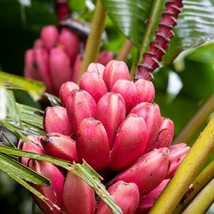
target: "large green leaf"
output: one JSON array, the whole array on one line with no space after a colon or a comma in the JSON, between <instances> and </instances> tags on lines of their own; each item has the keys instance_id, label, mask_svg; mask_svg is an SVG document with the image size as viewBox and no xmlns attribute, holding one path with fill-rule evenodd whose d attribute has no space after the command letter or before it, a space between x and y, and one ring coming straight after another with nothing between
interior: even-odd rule
<instances>
[{"instance_id":1,"label":"large green leaf","mask_svg":"<svg viewBox=\"0 0 214 214\"><path fill-rule=\"evenodd\" d=\"M179 14L178 23L174 30L176 36L172 40L170 49L167 53L167 55L164 59L165 63L169 63L183 50L193 47L197 46L211 39L213 39L214 35L214 8L213 1L209 0L184 0L183 2L184 6L180 15ZM141 44L145 28L145 22L151 14L153 8L156 6L151 4L158 4L158 1L154 1L126 0L101 0L104 6L107 13L112 20L116 27L139 48ZM160 16L160 11L157 10L156 19ZM157 24L152 27L157 29ZM155 32L154 28L151 32ZM155 35L150 35L151 38Z\"/></svg>"},{"instance_id":2,"label":"large green leaf","mask_svg":"<svg viewBox=\"0 0 214 214\"><path fill-rule=\"evenodd\" d=\"M140 47L143 34L145 26L145 22L148 17L151 7L151 0L144 1L138 0L102 0L103 5L108 15L119 30L127 37L131 39L136 46Z\"/></svg>"}]
</instances>

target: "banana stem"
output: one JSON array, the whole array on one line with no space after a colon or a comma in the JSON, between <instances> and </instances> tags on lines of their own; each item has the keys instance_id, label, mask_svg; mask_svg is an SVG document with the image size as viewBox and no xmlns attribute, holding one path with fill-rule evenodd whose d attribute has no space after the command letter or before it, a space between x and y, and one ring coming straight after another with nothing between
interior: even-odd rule
<instances>
[{"instance_id":1,"label":"banana stem","mask_svg":"<svg viewBox=\"0 0 214 214\"><path fill-rule=\"evenodd\" d=\"M201 213L205 213L210 206L211 206L214 200L214 179L212 179L206 187L202 190L201 191L188 206L182 213L183 214L190 214Z\"/></svg>"},{"instance_id":2,"label":"banana stem","mask_svg":"<svg viewBox=\"0 0 214 214\"><path fill-rule=\"evenodd\" d=\"M164 190L154 205L149 214L163 214L167 213L168 214L173 213L176 207L188 189L188 188L200 170L203 165L206 161L211 153L214 149L214 117L213 117L198 138L195 142L187 155L176 172L174 176Z\"/></svg>"},{"instance_id":3,"label":"banana stem","mask_svg":"<svg viewBox=\"0 0 214 214\"><path fill-rule=\"evenodd\" d=\"M195 114L189 121L186 125L174 140L173 144L175 144L183 142L187 142L192 139L192 138L196 132L202 125L204 123L214 110L214 94L212 94L208 99L208 100L204 102L204 103Z\"/></svg>"},{"instance_id":4,"label":"banana stem","mask_svg":"<svg viewBox=\"0 0 214 214\"><path fill-rule=\"evenodd\" d=\"M199 192L214 178L214 161L212 161L194 180L192 184L193 184L193 188L191 191L191 189L185 194L183 198L178 205L174 213L175 214L179 214L195 196Z\"/></svg>"},{"instance_id":5,"label":"banana stem","mask_svg":"<svg viewBox=\"0 0 214 214\"><path fill-rule=\"evenodd\" d=\"M143 35L142 42L142 46L140 50L140 62L142 61L143 53L146 53L148 51L150 43L154 36L154 33L157 28L157 25L161 16L161 12L163 7L163 5L165 1L163 0L154 0L153 3L151 10L150 17L148 18L148 22L146 26L145 31Z\"/></svg>"},{"instance_id":6,"label":"banana stem","mask_svg":"<svg viewBox=\"0 0 214 214\"><path fill-rule=\"evenodd\" d=\"M103 31L105 24L105 17L106 17L104 8L103 7L100 0L97 0L96 7L92 22L91 29L86 45L85 54L84 52L83 60L80 72L78 79L78 84L80 79L80 78L87 68L90 63L95 61L100 47L100 43Z\"/></svg>"},{"instance_id":7,"label":"banana stem","mask_svg":"<svg viewBox=\"0 0 214 214\"><path fill-rule=\"evenodd\" d=\"M121 49L117 55L116 60L121 60L126 62L127 58L128 58L128 54L129 54L133 46L132 42L128 39L126 39Z\"/></svg>"}]
</instances>

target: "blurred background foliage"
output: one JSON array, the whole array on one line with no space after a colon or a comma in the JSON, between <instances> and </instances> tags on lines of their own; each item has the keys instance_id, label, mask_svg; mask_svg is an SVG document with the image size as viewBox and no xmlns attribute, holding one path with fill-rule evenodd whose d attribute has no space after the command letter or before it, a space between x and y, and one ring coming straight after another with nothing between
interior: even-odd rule
<instances>
[{"instance_id":1,"label":"blurred background foliage","mask_svg":"<svg viewBox=\"0 0 214 214\"><path fill-rule=\"evenodd\" d=\"M163 67L154 73L154 82L156 89L156 96L155 101L160 105L161 111L163 116L171 118L175 124L175 137L179 134L193 115L197 112L204 102L212 96L214 92L214 44L212 41L197 48L188 50L178 56L174 63L170 63L167 67ZM27 49L32 47L34 40L38 38L42 27L46 25L56 24L56 17L54 13L54 1L50 0L0 0L0 69L5 72L22 76L24 65L24 54ZM31 196L26 190L0 171L0 197L1 213L14 214L12 213L21 214L28 213L31 208ZM106 25L107 42L102 45L101 49L106 49L117 52L120 48L124 40L122 35L113 25L110 19L107 16ZM73 12L73 16L79 19L90 21L94 7L93 1L73 0L68 3ZM18 102L41 108L40 104L33 101L28 94L17 92L16 95ZM204 120L203 123L192 138L187 143L192 144L206 123ZM130 55L128 62L131 66L132 55Z\"/></svg>"}]
</instances>

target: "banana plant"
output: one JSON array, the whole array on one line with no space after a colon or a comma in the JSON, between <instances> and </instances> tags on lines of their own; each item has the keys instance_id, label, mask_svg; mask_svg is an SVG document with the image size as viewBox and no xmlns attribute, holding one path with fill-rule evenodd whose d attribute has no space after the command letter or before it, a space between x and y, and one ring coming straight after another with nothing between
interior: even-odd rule
<instances>
[{"instance_id":1,"label":"banana plant","mask_svg":"<svg viewBox=\"0 0 214 214\"><path fill-rule=\"evenodd\" d=\"M151 74L154 69L154 84L157 84L157 89L162 89L166 92L168 77L165 72L170 69L179 73L177 67L183 59L175 58L185 52L212 40L214 35L213 13L214 9L214 3L210 0L200 0L196 2L191 0L171 1L157 0L153 1L123 0L97 0L92 11L88 12L86 1L81 1L85 15L81 13L74 14L82 21L88 20L91 24L86 44L81 68L77 83L81 80L81 76L85 73L89 64L96 61L102 42L103 30L115 29L119 32L115 47L116 59L125 61L130 64L131 78L136 79L142 76L151 79ZM150 211L150 213L194 213L196 209L201 213L205 212L213 203L213 177L214 123L211 117L214 109L212 91L205 97L200 97L195 101L203 103L195 111L193 116L185 125L183 129L176 133L174 140L175 145L182 142L190 144L191 148L184 160ZM44 110L18 103L14 94L17 90L28 92L34 101L39 102L44 98L49 100L50 106L62 105L59 98L46 92L44 84L38 81L30 80L0 71L0 93L1 97L0 110L0 123L19 138L28 141L27 135L34 135L39 136L45 134L43 123ZM123 213L101 183L101 178L94 169L86 163L80 164L73 164L51 157L23 151L15 147L11 148L7 146L0 145L0 155L1 169L47 204L53 203L30 185L29 182L39 185L50 185L49 180L46 178L15 161L13 157L23 157L50 162L72 172L84 180L111 209L113 213ZM177 25L173 28L167 28L166 34L167 48L159 47L164 55L157 59L157 66L149 72L149 76L142 68L147 68L145 59L151 52L151 44L158 39L159 28L165 19L165 25ZM173 8L177 15L173 16L170 12L164 13L167 7L174 3ZM69 18L58 23L60 25L70 27L71 21ZM205 127L193 144L190 139L194 138L200 127ZM111 34L108 41L104 46L108 48L112 47ZM75 1L70 0L69 4L75 13ZM130 62L128 58L130 53L132 57ZM165 85L161 85L162 77ZM183 95L185 91L181 91L179 95ZM180 96L177 95L173 102Z\"/></svg>"}]
</instances>

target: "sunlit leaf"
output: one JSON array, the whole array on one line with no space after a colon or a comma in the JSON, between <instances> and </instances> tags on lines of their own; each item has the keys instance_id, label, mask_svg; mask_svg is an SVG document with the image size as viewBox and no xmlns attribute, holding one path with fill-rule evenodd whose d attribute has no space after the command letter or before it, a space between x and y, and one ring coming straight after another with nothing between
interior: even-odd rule
<instances>
[{"instance_id":1,"label":"sunlit leaf","mask_svg":"<svg viewBox=\"0 0 214 214\"><path fill-rule=\"evenodd\" d=\"M14 87L25 90L31 95L34 100L39 100L44 93L45 91L45 87L43 83L38 81L30 80L28 80L22 77L15 75L7 73L0 71L0 84L8 85L7 86L7 88L16 88Z\"/></svg>"}]
</instances>

